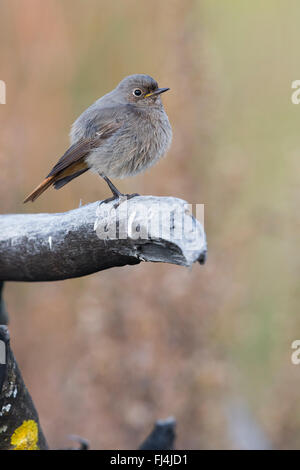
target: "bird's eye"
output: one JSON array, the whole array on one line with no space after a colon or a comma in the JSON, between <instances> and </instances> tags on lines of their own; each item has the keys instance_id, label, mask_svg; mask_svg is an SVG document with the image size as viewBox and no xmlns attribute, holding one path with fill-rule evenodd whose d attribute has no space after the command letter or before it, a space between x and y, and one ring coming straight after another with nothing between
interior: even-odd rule
<instances>
[{"instance_id":1,"label":"bird's eye","mask_svg":"<svg viewBox=\"0 0 300 470\"><path fill-rule=\"evenodd\" d=\"M137 89L134 90L133 93L136 97L137 95L137 97L142 95L142 91L141 90L137 88Z\"/></svg>"}]
</instances>

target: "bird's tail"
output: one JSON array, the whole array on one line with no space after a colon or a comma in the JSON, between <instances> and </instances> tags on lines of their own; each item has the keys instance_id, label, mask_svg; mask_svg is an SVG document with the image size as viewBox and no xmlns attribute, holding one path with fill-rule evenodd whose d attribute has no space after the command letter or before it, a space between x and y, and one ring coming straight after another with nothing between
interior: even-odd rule
<instances>
[{"instance_id":1,"label":"bird's tail","mask_svg":"<svg viewBox=\"0 0 300 470\"><path fill-rule=\"evenodd\" d=\"M36 187L32 193L30 193L24 201L24 203L30 201L34 202L46 189L53 185L55 189L59 189L69 182L83 173L88 170L87 164L83 161L82 161L69 165L64 169L55 174L51 175L51 173L46 177L38 187Z\"/></svg>"},{"instance_id":2,"label":"bird's tail","mask_svg":"<svg viewBox=\"0 0 300 470\"><path fill-rule=\"evenodd\" d=\"M44 191L54 183L55 175L47 177L39 186L38 186L29 194L23 202L25 203L29 201L30 201L34 202Z\"/></svg>"}]
</instances>

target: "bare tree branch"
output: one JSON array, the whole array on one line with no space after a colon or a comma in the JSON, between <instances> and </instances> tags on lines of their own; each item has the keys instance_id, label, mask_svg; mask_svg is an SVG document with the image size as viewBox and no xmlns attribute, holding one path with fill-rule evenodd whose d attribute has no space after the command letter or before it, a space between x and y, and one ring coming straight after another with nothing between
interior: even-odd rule
<instances>
[{"instance_id":1,"label":"bare tree branch","mask_svg":"<svg viewBox=\"0 0 300 470\"><path fill-rule=\"evenodd\" d=\"M24 383L19 369L10 346L9 333L6 326L0 325L0 348L1 346L0 358L0 450L8 450L12 449L25 450L47 449L48 446L40 426L38 415L28 391Z\"/></svg>"},{"instance_id":2,"label":"bare tree branch","mask_svg":"<svg viewBox=\"0 0 300 470\"><path fill-rule=\"evenodd\" d=\"M176 425L176 421L172 416L164 420L158 420L149 436L145 440L138 449L143 450L172 450L173 448L176 435L175 432Z\"/></svg>"},{"instance_id":3,"label":"bare tree branch","mask_svg":"<svg viewBox=\"0 0 300 470\"><path fill-rule=\"evenodd\" d=\"M83 276L112 267L137 264L142 261L165 262L186 266L190 266L197 261L204 264L206 253L206 242L203 227L190 213L186 202L180 199L169 197L162 198L149 196L131 198L115 209L114 202L104 203L95 202L65 213L47 214L9 214L0 216L0 281L51 281Z\"/></svg>"}]
</instances>

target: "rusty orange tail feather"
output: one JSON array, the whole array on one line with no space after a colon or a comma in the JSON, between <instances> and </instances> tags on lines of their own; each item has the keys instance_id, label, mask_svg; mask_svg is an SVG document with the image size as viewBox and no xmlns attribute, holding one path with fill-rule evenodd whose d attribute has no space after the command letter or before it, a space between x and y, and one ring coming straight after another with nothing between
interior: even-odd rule
<instances>
[{"instance_id":1,"label":"rusty orange tail feather","mask_svg":"<svg viewBox=\"0 0 300 470\"><path fill-rule=\"evenodd\" d=\"M29 194L23 202L25 203L29 201L30 201L34 202L46 189L54 183L55 176L49 176L51 177L47 177L38 187L36 187L34 191Z\"/></svg>"},{"instance_id":2,"label":"rusty orange tail feather","mask_svg":"<svg viewBox=\"0 0 300 470\"><path fill-rule=\"evenodd\" d=\"M30 201L34 202L46 189L52 185L54 185L55 189L58 189L66 184L73 179L80 175L84 172L88 170L88 166L84 160L80 159L80 161L74 163L67 166L64 170L60 171L56 174L50 175L44 179L40 185L34 189L34 191L28 195L24 201L24 203Z\"/></svg>"}]
</instances>

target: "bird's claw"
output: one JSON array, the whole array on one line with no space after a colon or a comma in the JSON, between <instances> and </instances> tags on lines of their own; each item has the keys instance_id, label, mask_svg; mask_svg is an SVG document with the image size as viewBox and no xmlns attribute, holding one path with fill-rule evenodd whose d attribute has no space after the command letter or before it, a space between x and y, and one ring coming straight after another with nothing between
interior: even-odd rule
<instances>
[{"instance_id":1,"label":"bird's claw","mask_svg":"<svg viewBox=\"0 0 300 470\"><path fill-rule=\"evenodd\" d=\"M99 205L106 204L113 201L116 201L113 207L116 209L124 202L134 197L141 196L137 193L129 194L121 194L113 196L112 197L101 201Z\"/></svg>"},{"instance_id":2,"label":"bird's claw","mask_svg":"<svg viewBox=\"0 0 300 470\"><path fill-rule=\"evenodd\" d=\"M114 208L116 209L124 202L128 200L133 198L134 197L141 196L137 193L132 193L134 194L122 194L116 199L116 203L114 204Z\"/></svg>"}]
</instances>

